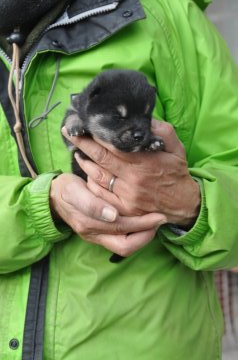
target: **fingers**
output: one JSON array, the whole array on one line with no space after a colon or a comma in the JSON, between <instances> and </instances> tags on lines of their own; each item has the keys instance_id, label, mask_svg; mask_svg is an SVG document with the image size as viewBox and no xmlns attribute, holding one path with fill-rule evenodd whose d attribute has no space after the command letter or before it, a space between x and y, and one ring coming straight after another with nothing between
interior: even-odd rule
<instances>
[{"instance_id":1,"label":"fingers","mask_svg":"<svg viewBox=\"0 0 238 360\"><path fill-rule=\"evenodd\" d=\"M165 145L165 152L172 153L184 159L185 157L185 150L183 145L177 136L175 131L173 127L170 123L153 119L152 122L152 127L151 127L153 134L162 137L164 141Z\"/></svg>"},{"instance_id":2,"label":"fingers","mask_svg":"<svg viewBox=\"0 0 238 360\"><path fill-rule=\"evenodd\" d=\"M94 142L92 139L85 137L70 137L67 133L66 129L63 127L62 132L65 137L77 147L81 149L85 153L95 162L102 167L108 170L112 173L116 175L123 173L123 169L125 169L125 162L124 160L135 163L140 162L141 153L125 153L121 152L114 148L111 144L105 143L97 139ZM183 145L177 136L175 131L173 127L170 123L153 119L152 122L151 127L153 134L162 137L165 144L165 152L173 154L183 159L186 159L185 149ZM144 153L144 156L151 156L151 153L149 154Z\"/></svg>"},{"instance_id":3,"label":"fingers","mask_svg":"<svg viewBox=\"0 0 238 360\"><path fill-rule=\"evenodd\" d=\"M154 238L157 229L149 229L149 230L138 232L132 234L126 235L119 235L115 236L104 234L100 234L92 236L90 241L98 244L106 248L112 252L124 257L128 257L129 256L143 247L147 244Z\"/></svg>"},{"instance_id":4,"label":"fingers","mask_svg":"<svg viewBox=\"0 0 238 360\"><path fill-rule=\"evenodd\" d=\"M98 219L110 222L114 222L117 218L118 214L117 210L111 206L106 202L102 199L100 199L92 194L86 187L81 187L80 192L78 190L77 183L72 183L70 187L66 186L66 190L61 198L76 209L78 208L83 214L89 217L94 219Z\"/></svg>"},{"instance_id":5,"label":"fingers","mask_svg":"<svg viewBox=\"0 0 238 360\"><path fill-rule=\"evenodd\" d=\"M116 175L122 172L125 167L125 162L116 156L110 151L105 147L109 144L103 143L103 145L96 142L91 138L85 136L79 137L81 136L76 136L70 137L67 132L65 128L63 128L62 133L71 143L81 150L91 159L96 163L102 167L109 170L110 168L110 172ZM111 144L110 146L111 148L115 150Z\"/></svg>"},{"instance_id":6,"label":"fingers","mask_svg":"<svg viewBox=\"0 0 238 360\"><path fill-rule=\"evenodd\" d=\"M138 232L154 228L167 221L166 217L158 213L153 213L140 216L133 216L129 217L125 216L119 216L117 209L102 199L97 197L88 189L86 184L83 180L76 176L71 174L62 174L55 179L52 183L51 190L51 195L53 208L72 228L77 233L85 235L104 233L113 234L119 234L124 235L128 233Z\"/></svg>"},{"instance_id":7,"label":"fingers","mask_svg":"<svg viewBox=\"0 0 238 360\"><path fill-rule=\"evenodd\" d=\"M119 216L117 220L113 223L106 223L101 221L93 220L89 218L85 217L83 218L81 217L79 222L74 224L74 231L82 236L88 240L96 235L104 234L113 235L120 235L124 236L129 233L141 232L146 231L152 228L154 229L159 227L166 222L166 217L160 214L152 213L141 216L128 217L124 216Z\"/></svg>"},{"instance_id":8,"label":"fingers","mask_svg":"<svg viewBox=\"0 0 238 360\"><path fill-rule=\"evenodd\" d=\"M116 194L117 188L117 187L111 192L105 189L94 181L89 177L88 180L87 185L90 191L96 196L100 198L102 198L116 208L121 215L131 216L132 215L140 215L144 212L139 209L136 212L134 208L133 210L133 214L132 214L130 206L128 209L127 207L123 200ZM122 188L121 186L119 191L119 188L118 191L126 193L127 189L123 190L124 186L123 182L122 184ZM117 182L118 178L116 181ZM116 187L116 183L115 184Z\"/></svg>"},{"instance_id":9,"label":"fingers","mask_svg":"<svg viewBox=\"0 0 238 360\"><path fill-rule=\"evenodd\" d=\"M75 157L78 163L81 168L88 176L88 183L90 177L94 182L98 184L102 187L107 190L109 190L111 181L112 179L112 173L104 169L95 163L89 160L82 159L77 152L76 154L75 152ZM113 191L116 195L116 189L118 185L118 183L122 183L121 182L120 178L116 178L113 185Z\"/></svg>"},{"instance_id":10,"label":"fingers","mask_svg":"<svg viewBox=\"0 0 238 360\"><path fill-rule=\"evenodd\" d=\"M51 189L52 206L54 206L54 210L58 210L59 206L57 206L60 202L60 206L64 208L69 211L69 206L74 209L75 212L79 211L78 212L83 215L90 218L109 222L113 222L117 219L118 215L117 209L112 206L104 200L99 198L92 193L87 187L86 183L80 178L74 175L70 174L63 174L59 176L52 182Z\"/></svg>"}]
</instances>

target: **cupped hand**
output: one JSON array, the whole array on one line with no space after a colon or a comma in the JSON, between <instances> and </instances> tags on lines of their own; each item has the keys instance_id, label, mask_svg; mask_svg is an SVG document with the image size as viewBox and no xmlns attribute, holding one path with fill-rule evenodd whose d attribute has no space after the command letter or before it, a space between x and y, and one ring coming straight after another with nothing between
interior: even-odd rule
<instances>
[{"instance_id":1,"label":"cupped hand","mask_svg":"<svg viewBox=\"0 0 238 360\"><path fill-rule=\"evenodd\" d=\"M113 206L118 209L119 213L126 216L139 216L144 214L155 213L164 214L168 222L179 225L188 227L192 225L198 215L200 206L200 192L198 183L190 176L187 164L185 152L183 145L179 140L171 124L161 121L152 121L152 130L154 134L162 137L165 144L165 151L151 152L125 153L119 151L109 144L104 143L95 138L96 141L86 137L68 137L72 143L90 157L93 161L76 158L80 166L88 175L88 188L92 192L99 198L103 199ZM113 193L108 190L110 181L113 175L117 177L113 187ZM67 133L63 133L67 137Z\"/></svg>"},{"instance_id":2,"label":"cupped hand","mask_svg":"<svg viewBox=\"0 0 238 360\"><path fill-rule=\"evenodd\" d=\"M156 213L152 213L139 216L121 216L115 207L105 200L92 193L85 182L77 176L72 174L62 174L52 181L50 193L50 203L52 211L56 216L60 218L72 228L76 233L80 234L82 238L89 242L101 245L111 251L125 257L130 255L144 246L152 240L158 227L167 221L164 215Z\"/></svg>"}]
</instances>

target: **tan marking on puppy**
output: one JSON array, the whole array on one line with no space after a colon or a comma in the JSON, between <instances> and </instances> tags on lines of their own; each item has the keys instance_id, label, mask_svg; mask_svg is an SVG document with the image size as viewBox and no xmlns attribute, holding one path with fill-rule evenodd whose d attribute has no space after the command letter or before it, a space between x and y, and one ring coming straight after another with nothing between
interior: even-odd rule
<instances>
[{"instance_id":1,"label":"tan marking on puppy","mask_svg":"<svg viewBox=\"0 0 238 360\"><path fill-rule=\"evenodd\" d=\"M117 106L117 109L121 116L124 118L127 116L127 109L125 105L121 105Z\"/></svg>"}]
</instances>

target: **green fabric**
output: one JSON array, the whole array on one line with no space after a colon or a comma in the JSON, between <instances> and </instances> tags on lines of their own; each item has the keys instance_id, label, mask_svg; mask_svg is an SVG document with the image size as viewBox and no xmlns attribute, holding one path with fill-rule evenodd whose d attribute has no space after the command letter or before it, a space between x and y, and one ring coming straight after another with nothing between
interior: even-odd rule
<instances>
[{"instance_id":1,"label":"green fabric","mask_svg":"<svg viewBox=\"0 0 238 360\"><path fill-rule=\"evenodd\" d=\"M14 176L1 176L1 188L0 192L1 202L1 212L0 223L1 233L0 240L7 239L4 243L4 248L1 252L0 271L1 274L12 272L19 269L32 264L32 260L36 261L48 254L52 247L54 242L62 240L69 236L70 232L68 228L61 232L56 228L51 216L51 212L49 206L49 190L52 179L60 173L46 173L39 176L33 181L27 178L22 178Z\"/></svg>"},{"instance_id":2,"label":"green fabric","mask_svg":"<svg viewBox=\"0 0 238 360\"><path fill-rule=\"evenodd\" d=\"M238 126L238 72L225 44L211 24L193 1L141 0L148 18L128 26L101 44L81 53L62 55L59 75L50 104L62 101L39 126L28 130L33 156L41 176L35 180L20 177L17 161L17 151L2 110L0 108L0 149L1 153L0 170L0 247L0 355L5 360L20 360L26 303L29 280L29 265L50 252L50 270L45 331L44 360L102 360L108 359L129 360L133 359L146 360L221 360L221 338L223 330L223 322L213 280L212 270L238 265L238 228L237 224L238 202L238 155L236 130ZM202 193L202 205L200 214L194 226L185 236L177 237L165 226L150 244L119 264L109 263L110 252L100 247L87 243L75 235L70 235L70 229L56 227L51 217L48 201L49 186L55 170L70 171L70 156L61 138L60 125L69 101L69 95L79 91L99 72L108 68L131 68L145 72L149 81L159 88L154 117L165 119L173 124L179 137L185 146L191 175L199 181ZM24 107L27 121L41 114L46 102L56 70L55 56L51 51L35 55L24 76ZM9 348L8 343L13 336L20 340L20 348L14 351Z\"/></svg>"},{"instance_id":3,"label":"green fabric","mask_svg":"<svg viewBox=\"0 0 238 360\"><path fill-rule=\"evenodd\" d=\"M203 10L214 0L194 0L197 5Z\"/></svg>"}]
</instances>

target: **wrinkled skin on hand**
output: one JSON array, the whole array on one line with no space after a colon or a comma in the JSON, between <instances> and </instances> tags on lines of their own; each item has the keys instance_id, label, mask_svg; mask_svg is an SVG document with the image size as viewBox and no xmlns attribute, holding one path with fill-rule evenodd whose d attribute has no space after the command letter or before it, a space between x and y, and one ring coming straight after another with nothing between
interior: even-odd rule
<instances>
[{"instance_id":1,"label":"wrinkled skin on hand","mask_svg":"<svg viewBox=\"0 0 238 360\"><path fill-rule=\"evenodd\" d=\"M165 143L165 151L154 152L126 153L120 152L108 144L96 141L86 137L69 137L64 128L63 135L77 147L90 157L94 161L77 158L80 166L88 175L88 183L73 174L62 174L53 180L50 193L51 205L52 210L86 241L100 245L122 256L129 256L152 240L158 228L165 223L171 223L186 227L191 227L199 213L200 203L200 195L199 186L190 175L188 170L184 148L171 125L165 122L153 121L152 126L153 133L162 137ZM108 190L110 181L113 175L117 177L113 187L113 193Z\"/></svg>"},{"instance_id":2,"label":"wrinkled skin on hand","mask_svg":"<svg viewBox=\"0 0 238 360\"><path fill-rule=\"evenodd\" d=\"M64 221L68 225L85 240L91 243L99 244L107 249L124 257L130 255L144 246L152 240L158 227L167 221L163 215L156 213L152 213L139 216L128 217L119 215L118 211L106 201L96 196L87 188L87 184L80 178L72 174L62 174L52 181L50 193L50 203L53 214Z\"/></svg>"},{"instance_id":3,"label":"wrinkled skin on hand","mask_svg":"<svg viewBox=\"0 0 238 360\"><path fill-rule=\"evenodd\" d=\"M128 216L141 215L151 213L160 213L166 216L167 222L186 227L191 227L196 219L198 215L200 207L200 192L198 183L190 176L188 169L184 147L177 137L173 127L168 123L161 121L152 121L152 128L153 133L162 137L165 143L165 151L154 152L124 153L118 151L109 144L101 143L96 143L92 140L84 137L72 138L73 143L89 156L94 162L77 157L77 161L82 168L88 175L88 188L97 196L107 201L118 209L119 213ZM117 176L112 193L107 190L113 174Z\"/></svg>"}]
</instances>

